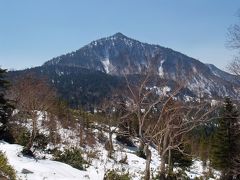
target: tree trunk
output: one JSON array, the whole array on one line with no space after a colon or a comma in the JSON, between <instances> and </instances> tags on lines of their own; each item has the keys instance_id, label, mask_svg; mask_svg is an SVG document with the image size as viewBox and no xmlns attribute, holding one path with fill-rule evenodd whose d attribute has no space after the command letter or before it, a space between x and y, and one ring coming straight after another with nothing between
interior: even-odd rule
<instances>
[{"instance_id":1,"label":"tree trunk","mask_svg":"<svg viewBox=\"0 0 240 180\"><path fill-rule=\"evenodd\" d=\"M79 132L80 140L80 146L83 147L84 143L84 135L83 124L84 123L80 124Z\"/></svg>"},{"instance_id":2,"label":"tree trunk","mask_svg":"<svg viewBox=\"0 0 240 180\"><path fill-rule=\"evenodd\" d=\"M171 154L171 149L169 149L168 152L168 173L170 176L173 172L173 165L172 162L173 164Z\"/></svg>"},{"instance_id":3,"label":"tree trunk","mask_svg":"<svg viewBox=\"0 0 240 180\"><path fill-rule=\"evenodd\" d=\"M139 150L140 151L144 151L144 144L143 140L140 139Z\"/></svg>"},{"instance_id":4,"label":"tree trunk","mask_svg":"<svg viewBox=\"0 0 240 180\"><path fill-rule=\"evenodd\" d=\"M144 152L146 156L146 162L145 173L144 180L150 180L150 170L151 156L151 151L149 149L148 145L145 145L144 150Z\"/></svg>"},{"instance_id":5,"label":"tree trunk","mask_svg":"<svg viewBox=\"0 0 240 180\"><path fill-rule=\"evenodd\" d=\"M160 171L160 180L164 180L165 178L165 165L166 161L165 163L165 157L161 156L161 160Z\"/></svg>"},{"instance_id":6,"label":"tree trunk","mask_svg":"<svg viewBox=\"0 0 240 180\"><path fill-rule=\"evenodd\" d=\"M166 150L168 146L168 139L169 131L166 131L166 134L164 136L163 143L163 147L161 151L163 151L159 154L161 154L161 158L160 173L160 180L164 180L166 175L166 168L165 166L166 162L165 157L166 153L165 149Z\"/></svg>"},{"instance_id":7,"label":"tree trunk","mask_svg":"<svg viewBox=\"0 0 240 180\"><path fill-rule=\"evenodd\" d=\"M30 151L30 150L32 147L37 134L37 115L33 115L35 116L32 118L32 129L31 136L29 142L26 147L25 149L29 151Z\"/></svg>"},{"instance_id":8,"label":"tree trunk","mask_svg":"<svg viewBox=\"0 0 240 180\"><path fill-rule=\"evenodd\" d=\"M111 158L112 156L113 151L115 150L113 148L112 135L113 134L110 130L109 135L109 146L108 157Z\"/></svg>"}]
</instances>

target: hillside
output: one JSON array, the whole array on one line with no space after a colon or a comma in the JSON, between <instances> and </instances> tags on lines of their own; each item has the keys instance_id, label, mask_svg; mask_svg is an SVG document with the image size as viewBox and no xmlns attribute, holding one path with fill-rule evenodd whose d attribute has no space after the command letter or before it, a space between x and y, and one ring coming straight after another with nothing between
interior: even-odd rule
<instances>
[{"instance_id":1,"label":"hillside","mask_svg":"<svg viewBox=\"0 0 240 180\"><path fill-rule=\"evenodd\" d=\"M149 63L154 65L152 67L156 75L159 75L161 78L174 80L175 81L179 81L179 79L187 81L188 88L196 94L202 93L211 97L219 97L230 96L234 98L238 98L238 91L240 83L235 76L223 71L212 65L208 65L188 56L174 50L157 45L154 45L141 42L128 37L120 33L113 34L115 35L94 41L78 50L52 59L46 62L43 66L58 65L78 67L82 67L93 70L100 71L108 74L120 76L124 74L140 74L147 68Z\"/></svg>"},{"instance_id":2,"label":"hillside","mask_svg":"<svg viewBox=\"0 0 240 180\"><path fill-rule=\"evenodd\" d=\"M134 138L133 141L136 147L131 147L124 144L116 139L116 134L113 135L113 141L115 150L112 159L107 156L108 152L105 148L105 144L102 140L108 137L108 132L102 132L99 130L101 126L96 124L95 127L99 127L92 130L97 141L91 146L88 145L84 146L79 145L81 141L76 128L70 128L66 129L62 127L59 127L57 132L61 136L61 141L56 145L49 143L46 150L43 151L38 149L35 152L36 157L35 158L24 156L21 153L23 146L16 144L9 144L3 141L0 141L0 151L6 154L10 165L16 170L18 178L25 180L40 180L45 179L52 180L57 179L66 180L70 179L95 180L103 180L104 174L110 170L114 170L119 173L128 173L132 180L139 180L143 177L145 166L145 159L137 156L137 146L139 143L139 138ZM49 151L55 148L63 149L72 147L80 148L83 152L82 154L87 163L84 166L87 170L79 170L61 162L54 161L54 154ZM204 175L204 169L201 161L194 159L194 162L190 169L186 173L189 178L199 177ZM156 149L151 147L152 154L151 169L155 177L158 172L160 164L159 163L160 158ZM49 133L45 126L42 126L44 120L42 115L40 115L38 121L38 127L41 133L48 135ZM22 124L22 126L29 128L30 124Z\"/></svg>"},{"instance_id":3,"label":"hillside","mask_svg":"<svg viewBox=\"0 0 240 180\"><path fill-rule=\"evenodd\" d=\"M239 79L235 76L221 70L213 65L205 64L193 58L187 56L174 50L157 45L153 45L141 42L130 38L120 33L109 37L94 41L76 51L52 59L48 61L41 66L20 71L13 71L8 73L9 79L12 80L27 73L34 73L48 78L50 83L57 89L59 95L73 107L77 107L81 106L88 110L91 110L100 104L103 98L109 95L116 89L123 86L125 82L124 73L128 76L137 76L147 69L150 62L154 64L153 69L153 73L160 79L168 81L171 90L174 85L184 82L186 90L181 95L183 99L205 97L212 99L217 99L228 96L234 99L239 99L239 92L240 84ZM163 85L159 84L157 86L164 86L165 82ZM153 88L157 84L152 84Z\"/></svg>"},{"instance_id":4,"label":"hillside","mask_svg":"<svg viewBox=\"0 0 240 180\"><path fill-rule=\"evenodd\" d=\"M84 107L89 110L93 109L96 105L100 103L103 98L111 94L112 90L122 86L123 82L122 78L114 76L108 75L99 71L94 71L83 68L64 66L55 65L53 66L45 66L37 67L20 71L14 71L8 73L8 78L11 82L15 80L19 77L28 74L34 74L39 77L47 78L49 81L49 83L55 87L57 91L59 96L65 100L72 107L80 107L78 106Z\"/></svg>"}]
</instances>

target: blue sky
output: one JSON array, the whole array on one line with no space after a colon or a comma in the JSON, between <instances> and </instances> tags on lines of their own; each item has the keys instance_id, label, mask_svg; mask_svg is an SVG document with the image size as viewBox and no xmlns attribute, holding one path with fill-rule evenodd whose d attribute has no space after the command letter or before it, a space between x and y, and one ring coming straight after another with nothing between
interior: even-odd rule
<instances>
[{"instance_id":1,"label":"blue sky","mask_svg":"<svg viewBox=\"0 0 240 180\"><path fill-rule=\"evenodd\" d=\"M37 66L42 64L53 57L73 51L78 49L92 41L102 37L109 36L117 32L121 32L126 35L135 39L153 44L157 44L174 49L204 62L214 64L223 70L236 52L226 49L225 45L226 41L227 28L232 24L240 22L236 15L240 5L240 0L43 0L39 1L35 0L0 0L0 64L2 68L15 69L20 69Z\"/></svg>"}]
</instances>

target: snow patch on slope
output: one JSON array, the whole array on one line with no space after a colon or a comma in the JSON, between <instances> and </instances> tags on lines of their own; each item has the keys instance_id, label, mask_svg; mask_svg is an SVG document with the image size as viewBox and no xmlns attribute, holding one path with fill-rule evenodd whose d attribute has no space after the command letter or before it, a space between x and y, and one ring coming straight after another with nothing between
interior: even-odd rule
<instances>
[{"instance_id":1,"label":"snow patch on slope","mask_svg":"<svg viewBox=\"0 0 240 180\"><path fill-rule=\"evenodd\" d=\"M193 73L196 74L197 72L197 71L196 67L191 68L193 69Z\"/></svg>"},{"instance_id":2,"label":"snow patch on slope","mask_svg":"<svg viewBox=\"0 0 240 180\"><path fill-rule=\"evenodd\" d=\"M160 63L160 65L158 69L158 70L159 75L162 79L164 75L163 67L162 66L165 61L166 60L162 60Z\"/></svg>"},{"instance_id":3,"label":"snow patch on slope","mask_svg":"<svg viewBox=\"0 0 240 180\"><path fill-rule=\"evenodd\" d=\"M103 60L102 63L104 67L106 73L108 74L110 71L110 64L111 66L109 59L107 58Z\"/></svg>"},{"instance_id":4,"label":"snow patch on slope","mask_svg":"<svg viewBox=\"0 0 240 180\"><path fill-rule=\"evenodd\" d=\"M168 86L165 86L161 87L154 86L152 87L146 87L146 90L151 90L155 91L157 95L162 96L167 96L167 95L171 90L172 89Z\"/></svg>"}]
</instances>

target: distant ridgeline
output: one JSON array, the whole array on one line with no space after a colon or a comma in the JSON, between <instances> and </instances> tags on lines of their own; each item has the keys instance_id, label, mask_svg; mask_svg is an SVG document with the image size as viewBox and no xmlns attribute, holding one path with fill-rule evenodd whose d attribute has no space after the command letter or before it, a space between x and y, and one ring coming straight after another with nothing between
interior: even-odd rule
<instances>
[{"instance_id":1,"label":"distant ridgeline","mask_svg":"<svg viewBox=\"0 0 240 180\"><path fill-rule=\"evenodd\" d=\"M24 73L33 72L39 75L47 77L57 90L60 96L67 101L72 107L76 107L80 106L85 108L90 109L98 105L105 96L110 95L113 89L123 87L124 85L124 74L131 76L133 82L146 68L150 61L154 64L153 69L155 75L162 79L167 79L169 88L173 87L175 82L179 82L178 78L185 79L187 84L186 88L182 92L182 99L189 97L197 97L201 94L211 98L216 98L229 96L235 99L239 98L240 80L235 76L221 70L210 64L205 64L199 61L174 50L157 45L153 45L141 42L127 37L121 33L117 33L112 36L94 41L78 50L52 59L48 61L41 66L20 71L12 71L8 73L10 81Z\"/></svg>"}]
</instances>

